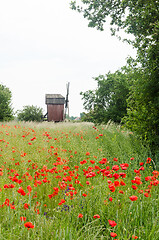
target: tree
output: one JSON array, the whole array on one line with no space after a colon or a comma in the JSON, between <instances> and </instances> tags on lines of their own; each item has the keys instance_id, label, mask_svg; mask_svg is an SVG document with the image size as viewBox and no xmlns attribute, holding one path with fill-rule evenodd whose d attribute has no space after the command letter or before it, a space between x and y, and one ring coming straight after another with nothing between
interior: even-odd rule
<instances>
[{"instance_id":1,"label":"tree","mask_svg":"<svg viewBox=\"0 0 159 240\"><path fill-rule=\"evenodd\" d=\"M128 97L130 84L130 76L128 68L124 67L126 68L122 68L119 72L119 70L114 73L109 73L105 75L99 75L98 77L94 78L98 85L97 89L93 91L89 90L85 92L81 92L82 98L84 101L84 107L88 112L89 113L85 115L83 119L88 121L92 121L98 123L106 123L110 120L111 120L117 123L120 123L122 118L125 116L127 107L127 101L126 101Z\"/></svg>"},{"instance_id":2,"label":"tree","mask_svg":"<svg viewBox=\"0 0 159 240\"><path fill-rule=\"evenodd\" d=\"M42 108L40 108L36 106L27 106L29 105L25 106L24 105L23 110L19 110L17 113L18 120L23 121L33 121L40 122L42 120L43 112Z\"/></svg>"},{"instance_id":3,"label":"tree","mask_svg":"<svg viewBox=\"0 0 159 240\"><path fill-rule=\"evenodd\" d=\"M11 104L12 93L11 92L7 87L1 84L0 85L0 121L7 121L13 119L13 110Z\"/></svg>"}]
</instances>

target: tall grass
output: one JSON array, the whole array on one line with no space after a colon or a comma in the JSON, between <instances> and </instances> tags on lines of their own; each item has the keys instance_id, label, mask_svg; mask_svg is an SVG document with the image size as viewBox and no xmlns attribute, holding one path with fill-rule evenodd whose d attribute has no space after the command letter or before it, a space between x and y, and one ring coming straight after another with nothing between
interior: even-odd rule
<instances>
[{"instance_id":1,"label":"tall grass","mask_svg":"<svg viewBox=\"0 0 159 240\"><path fill-rule=\"evenodd\" d=\"M158 208L159 204L158 191L158 172L155 168L155 164L153 160L150 156L148 150L137 138L133 133L118 126L111 124L96 127L91 124L77 123L61 123L59 124L47 123L36 124L32 123L13 123L3 123L0 127L0 239L69 239L115 239L126 240L130 239L159 240ZM27 222L32 223L33 227L29 229L23 225ZM116 221L117 225L113 227L110 225L108 220ZM129 200L131 196L136 196L138 200L134 201ZM116 233L117 237L110 237L112 232Z\"/></svg>"}]
</instances>

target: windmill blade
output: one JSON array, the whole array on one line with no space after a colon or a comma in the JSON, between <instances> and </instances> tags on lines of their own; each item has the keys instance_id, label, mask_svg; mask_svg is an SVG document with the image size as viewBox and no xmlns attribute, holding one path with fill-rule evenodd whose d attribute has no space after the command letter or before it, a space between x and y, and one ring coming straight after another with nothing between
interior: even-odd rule
<instances>
[{"instance_id":1,"label":"windmill blade","mask_svg":"<svg viewBox=\"0 0 159 240\"><path fill-rule=\"evenodd\" d=\"M67 108L68 110L68 116L69 114L69 106L68 102L69 102L68 98L69 92L69 87L70 83L68 82L66 86L67 91L66 95L65 106L65 117L66 119Z\"/></svg>"},{"instance_id":2,"label":"windmill blade","mask_svg":"<svg viewBox=\"0 0 159 240\"><path fill-rule=\"evenodd\" d=\"M69 92L69 87L70 83L68 82L66 86L67 90L66 99L65 104L65 108L69 107L68 106L68 102L69 102L68 98Z\"/></svg>"}]
</instances>

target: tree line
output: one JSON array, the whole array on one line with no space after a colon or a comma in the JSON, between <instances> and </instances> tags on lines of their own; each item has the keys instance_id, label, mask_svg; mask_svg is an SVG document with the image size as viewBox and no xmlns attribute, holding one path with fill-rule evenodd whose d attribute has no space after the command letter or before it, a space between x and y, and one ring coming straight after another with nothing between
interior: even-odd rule
<instances>
[{"instance_id":1,"label":"tree line","mask_svg":"<svg viewBox=\"0 0 159 240\"><path fill-rule=\"evenodd\" d=\"M28 105L24 106L22 110L18 110L16 113L16 118L15 115L12 105L12 93L9 88L2 84L0 84L0 121L9 121L15 119L15 118L20 121L35 121L39 122L42 120L43 114L43 109L39 107L35 106L30 106Z\"/></svg>"}]
</instances>

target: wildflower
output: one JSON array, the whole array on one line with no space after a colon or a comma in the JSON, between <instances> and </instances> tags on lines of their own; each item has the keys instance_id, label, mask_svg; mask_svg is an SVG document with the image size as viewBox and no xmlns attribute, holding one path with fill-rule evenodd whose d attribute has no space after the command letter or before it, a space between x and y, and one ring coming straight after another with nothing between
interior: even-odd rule
<instances>
[{"instance_id":1,"label":"wildflower","mask_svg":"<svg viewBox=\"0 0 159 240\"><path fill-rule=\"evenodd\" d=\"M78 218L83 218L83 215L80 213L78 216Z\"/></svg>"},{"instance_id":2,"label":"wildflower","mask_svg":"<svg viewBox=\"0 0 159 240\"><path fill-rule=\"evenodd\" d=\"M28 184L27 188L29 192L29 194L32 190L31 186L29 185Z\"/></svg>"},{"instance_id":3,"label":"wildflower","mask_svg":"<svg viewBox=\"0 0 159 240\"><path fill-rule=\"evenodd\" d=\"M21 216L20 219L22 221L26 221L26 217Z\"/></svg>"},{"instance_id":4,"label":"wildflower","mask_svg":"<svg viewBox=\"0 0 159 240\"><path fill-rule=\"evenodd\" d=\"M28 228L29 231L30 228L34 228L34 226L31 222L27 222L23 225L27 228Z\"/></svg>"},{"instance_id":5,"label":"wildflower","mask_svg":"<svg viewBox=\"0 0 159 240\"><path fill-rule=\"evenodd\" d=\"M61 202L57 205L61 205L66 202L65 201L64 199L61 199Z\"/></svg>"},{"instance_id":6,"label":"wildflower","mask_svg":"<svg viewBox=\"0 0 159 240\"><path fill-rule=\"evenodd\" d=\"M142 162L140 162L139 165L142 166L145 164Z\"/></svg>"},{"instance_id":7,"label":"wildflower","mask_svg":"<svg viewBox=\"0 0 159 240\"><path fill-rule=\"evenodd\" d=\"M10 204L10 207L11 209L15 209L15 205L14 204Z\"/></svg>"},{"instance_id":8,"label":"wildflower","mask_svg":"<svg viewBox=\"0 0 159 240\"><path fill-rule=\"evenodd\" d=\"M111 231L110 236L114 238L115 236L116 238L117 234L113 232L112 233Z\"/></svg>"},{"instance_id":9,"label":"wildflower","mask_svg":"<svg viewBox=\"0 0 159 240\"><path fill-rule=\"evenodd\" d=\"M138 187L134 185L133 186L132 184L132 187L135 191Z\"/></svg>"},{"instance_id":10,"label":"wildflower","mask_svg":"<svg viewBox=\"0 0 159 240\"><path fill-rule=\"evenodd\" d=\"M110 196L109 201L111 201L112 203L113 198L111 197Z\"/></svg>"},{"instance_id":11,"label":"wildflower","mask_svg":"<svg viewBox=\"0 0 159 240\"><path fill-rule=\"evenodd\" d=\"M120 182L118 181L114 181L114 183L115 187L120 186Z\"/></svg>"},{"instance_id":12,"label":"wildflower","mask_svg":"<svg viewBox=\"0 0 159 240\"><path fill-rule=\"evenodd\" d=\"M149 156L146 160L146 162L148 165L151 161L151 158Z\"/></svg>"},{"instance_id":13,"label":"wildflower","mask_svg":"<svg viewBox=\"0 0 159 240\"><path fill-rule=\"evenodd\" d=\"M111 192L114 192L115 191L115 187L114 184L109 184L108 186Z\"/></svg>"},{"instance_id":14,"label":"wildflower","mask_svg":"<svg viewBox=\"0 0 159 240\"><path fill-rule=\"evenodd\" d=\"M137 239L139 237L132 235L132 238Z\"/></svg>"},{"instance_id":15,"label":"wildflower","mask_svg":"<svg viewBox=\"0 0 159 240\"><path fill-rule=\"evenodd\" d=\"M144 194L145 197L149 197L149 195L146 191Z\"/></svg>"},{"instance_id":16,"label":"wildflower","mask_svg":"<svg viewBox=\"0 0 159 240\"><path fill-rule=\"evenodd\" d=\"M94 218L97 219L95 218L99 218L101 217L97 214L92 217Z\"/></svg>"},{"instance_id":17,"label":"wildflower","mask_svg":"<svg viewBox=\"0 0 159 240\"><path fill-rule=\"evenodd\" d=\"M138 198L138 197L134 195L128 198L132 201L136 201Z\"/></svg>"},{"instance_id":18,"label":"wildflower","mask_svg":"<svg viewBox=\"0 0 159 240\"><path fill-rule=\"evenodd\" d=\"M93 165L95 162L94 160L90 160L90 161Z\"/></svg>"},{"instance_id":19,"label":"wildflower","mask_svg":"<svg viewBox=\"0 0 159 240\"><path fill-rule=\"evenodd\" d=\"M107 162L107 158L104 158L100 161L98 162L101 164L106 164Z\"/></svg>"},{"instance_id":20,"label":"wildflower","mask_svg":"<svg viewBox=\"0 0 159 240\"><path fill-rule=\"evenodd\" d=\"M118 158L115 158L112 160L117 162L118 160Z\"/></svg>"},{"instance_id":21,"label":"wildflower","mask_svg":"<svg viewBox=\"0 0 159 240\"><path fill-rule=\"evenodd\" d=\"M81 195L85 197L88 195L84 193Z\"/></svg>"},{"instance_id":22,"label":"wildflower","mask_svg":"<svg viewBox=\"0 0 159 240\"><path fill-rule=\"evenodd\" d=\"M112 170L117 171L119 170L119 166L118 165L114 165L112 168Z\"/></svg>"},{"instance_id":23,"label":"wildflower","mask_svg":"<svg viewBox=\"0 0 159 240\"><path fill-rule=\"evenodd\" d=\"M116 222L112 220L108 220L109 224L111 227L114 227L118 224Z\"/></svg>"},{"instance_id":24,"label":"wildflower","mask_svg":"<svg viewBox=\"0 0 159 240\"><path fill-rule=\"evenodd\" d=\"M120 180L120 185L125 186L126 185L125 182L121 181Z\"/></svg>"},{"instance_id":25,"label":"wildflower","mask_svg":"<svg viewBox=\"0 0 159 240\"><path fill-rule=\"evenodd\" d=\"M121 190L119 190L119 193L123 194L125 193Z\"/></svg>"},{"instance_id":26,"label":"wildflower","mask_svg":"<svg viewBox=\"0 0 159 240\"><path fill-rule=\"evenodd\" d=\"M29 204L25 203L24 205L24 209L29 209Z\"/></svg>"}]
</instances>

